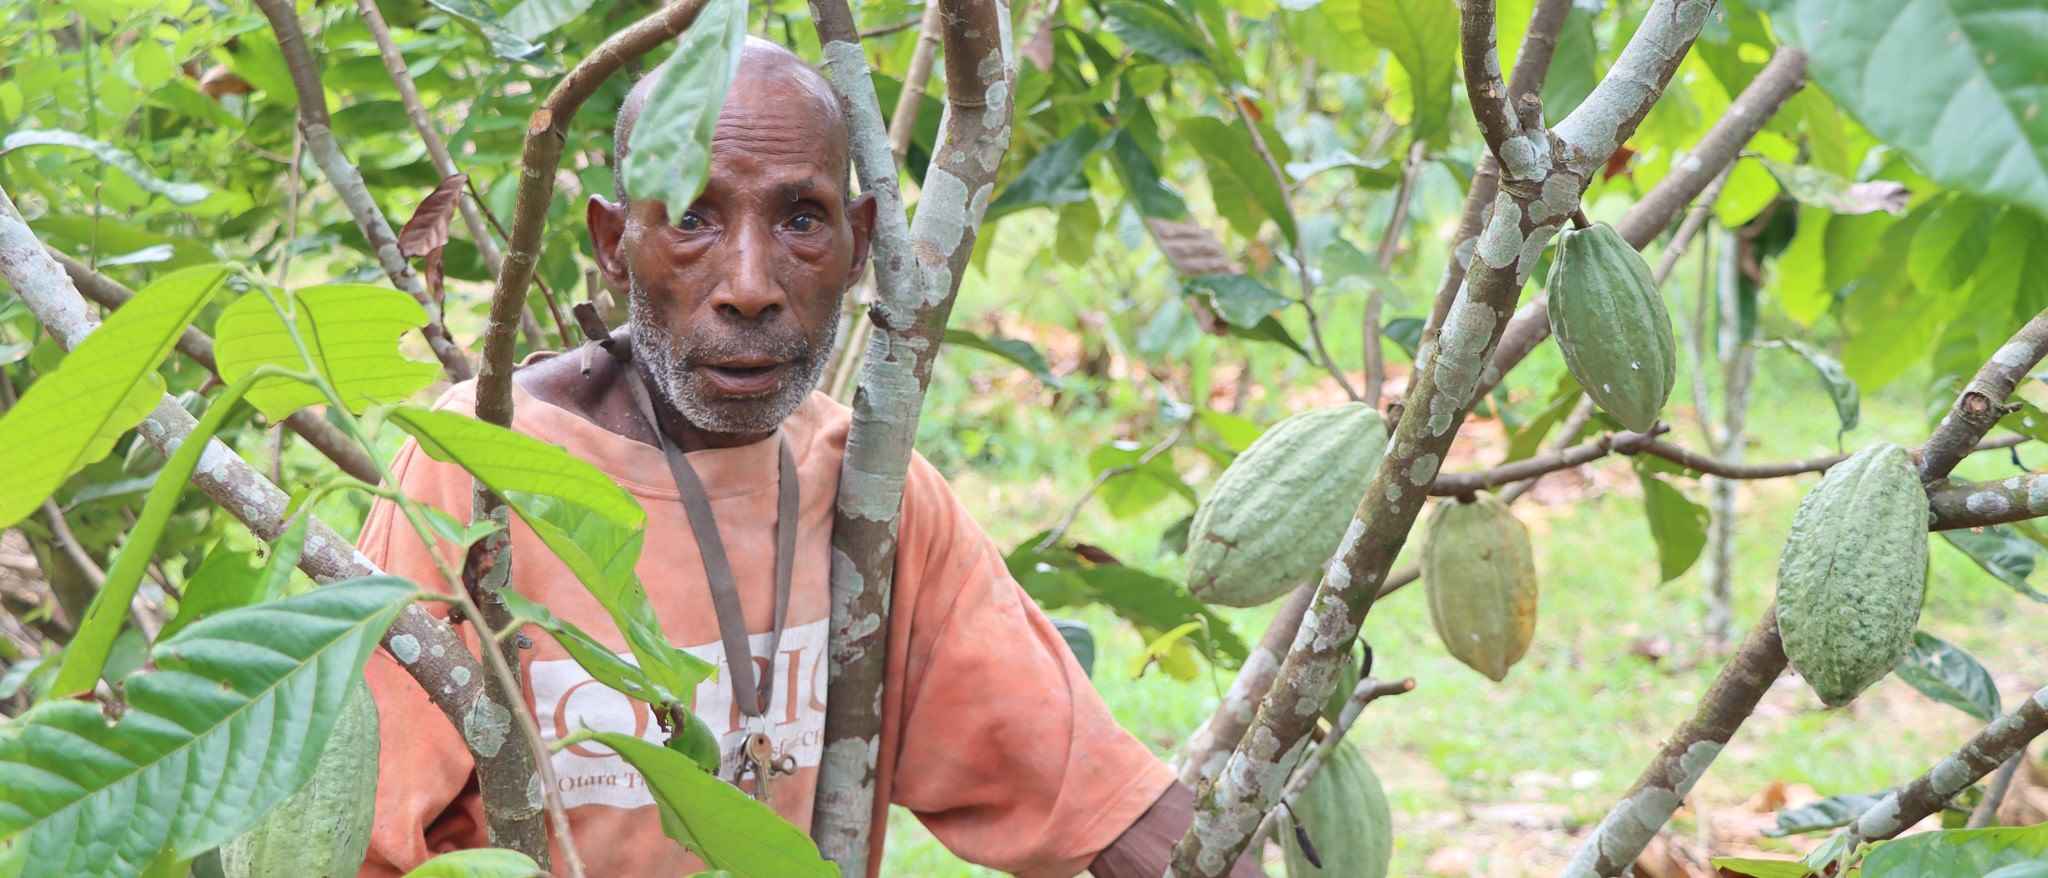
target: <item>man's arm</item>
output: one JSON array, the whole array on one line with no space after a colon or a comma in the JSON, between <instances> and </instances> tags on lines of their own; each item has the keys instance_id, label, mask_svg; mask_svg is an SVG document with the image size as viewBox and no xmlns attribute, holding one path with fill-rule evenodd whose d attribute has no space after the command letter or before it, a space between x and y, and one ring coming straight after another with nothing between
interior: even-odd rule
<instances>
[{"instance_id":1,"label":"man's arm","mask_svg":"<svg viewBox=\"0 0 2048 878\"><path fill-rule=\"evenodd\" d=\"M1165 872L1171 859L1173 847L1182 837L1192 822L1195 800L1193 791L1177 781L1130 827L1096 857L1089 867L1090 874L1096 878L1157 878ZM1263 878L1264 873L1258 864L1255 851L1248 850L1239 860L1229 874L1231 878Z\"/></svg>"}]
</instances>

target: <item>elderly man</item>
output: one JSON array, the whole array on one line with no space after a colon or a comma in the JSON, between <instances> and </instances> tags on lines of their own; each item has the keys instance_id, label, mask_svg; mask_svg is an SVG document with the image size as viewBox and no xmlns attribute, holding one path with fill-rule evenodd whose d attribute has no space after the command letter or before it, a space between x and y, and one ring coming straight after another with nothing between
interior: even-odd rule
<instances>
[{"instance_id":1,"label":"elderly man","mask_svg":"<svg viewBox=\"0 0 2048 878\"><path fill-rule=\"evenodd\" d=\"M707 188L687 212L670 218L660 201L592 198L586 214L601 274L630 304L631 366L605 356L535 358L515 374L516 429L561 446L610 474L646 508L648 538L637 568L668 637L721 668L697 693L696 711L721 736L727 778L739 780L742 744L765 745L770 783L764 792L752 772L742 784L799 827L810 826L822 738L832 510L849 423L848 411L813 390L829 357L842 296L864 269L876 211L872 199L848 197L848 132L839 103L820 76L780 46L750 39L716 129ZM901 518L875 828L888 801L906 806L960 857L1025 876L1156 876L1191 818L1192 796L1148 750L1116 725L1052 626L1007 573L1000 555L928 462L916 459L908 473ZM385 741L368 874L395 875L444 850L487 845L469 748L395 662L381 653L368 670ZM553 764L582 856L591 876L681 876L701 867L664 833L640 776L607 749L577 745L554 753ZM543 737L556 740L584 726L658 737L645 707L597 684L550 640L522 653L522 670ZM624 651L605 612L529 532L515 527L512 587ZM429 549L380 501L358 542L386 570L436 584ZM458 516L469 509L469 478L408 446L399 453L395 476L404 492ZM621 151L653 79L636 85L619 116L616 143ZM474 388L455 386L439 405L469 410ZM879 873L879 842L868 873Z\"/></svg>"}]
</instances>

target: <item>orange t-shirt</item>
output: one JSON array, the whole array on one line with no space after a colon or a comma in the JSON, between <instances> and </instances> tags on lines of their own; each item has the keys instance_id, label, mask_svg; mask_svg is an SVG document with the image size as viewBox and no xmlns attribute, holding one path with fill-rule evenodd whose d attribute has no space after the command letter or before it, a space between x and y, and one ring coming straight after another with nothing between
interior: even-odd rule
<instances>
[{"instance_id":1,"label":"orange t-shirt","mask_svg":"<svg viewBox=\"0 0 2048 878\"><path fill-rule=\"evenodd\" d=\"M1055 629L1007 572L1002 556L928 462L917 456L908 471L900 523L870 876L878 875L888 802L907 806L950 849L966 860L1025 876L1074 876L1135 821L1173 781L1172 772L1115 722ZM823 729L832 515L850 417L847 409L816 393L770 438L747 446L691 452L687 457L705 485L738 586L757 668L775 674L766 733L800 768L771 785L772 807L798 827L810 827ZM636 568L670 640L722 669L697 689L695 711L720 734L727 767L750 728L733 704L726 662L697 544L660 450L606 430L515 387L515 430L561 446L609 474L646 509L648 537ZM380 650L366 671L380 714L382 746L375 822L365 876L398 875L440 852L488 845L470 751L401 665ZM592 876L687 876L703 866L664 834L644 782L628 764L602 747L581 745L554 753L552 763L584 864ZM521 673L543 737L551 742L582 727L662 739L645 706L594 682L549 636L530 629L535 645L521 654ZM628 651L604 610L564 566L514 518L512 586L625 655ZM790 442L801 484L800 522L788 621L772 665L765 655L771 622L779 438ZM445 591L425 547L389 501L377 501L364 525L358 547L386 571ZM467 521L472 479L457 466L433 461L409 440L396 457L394 479L405 494ZM472 412L474 384L464 383L446 393L436 407ZM460 551L443 541L437 549L458 570Z\"/></svg>"}]
</instances>

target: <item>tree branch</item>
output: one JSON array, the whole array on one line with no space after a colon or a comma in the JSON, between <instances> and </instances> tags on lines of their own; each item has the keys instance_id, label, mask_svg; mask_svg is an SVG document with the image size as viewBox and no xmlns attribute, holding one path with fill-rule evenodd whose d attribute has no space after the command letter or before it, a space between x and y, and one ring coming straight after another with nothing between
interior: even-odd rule
<instances>
[{"instance_id":1,"label":"tree branch","mask_svg":"<svg viewBox=\"0 0 2048 878\"><path fill-rule=\"evenodd\" d=\"M1998 810L2009 790L2013 776L2026 760L2024 747L2002 764L1988 786L1984 796L1967 821L1966 828L1976 829L1990 827L1996 823Z\"/></svg>"},{"instance_id":2,"label":"tree branch","mask_svg":"<svg viewBox=\"0 0 2048 878\"><path fill-rule=\"evenodd\" d=\"M1559 36L1573 6L1572 0L1540 0L1534 10L1509 81L1508 87L1510 106L1518 106L1531 97L1540 96L1559 43Z\"/></svg>"},{"instance_id":3,"label":"tree branch","mask_svg":"<svg viewBox=\"0 0 2048 878\"><path fill-rule=\"evenodd\" d=\"M1428 489L1473 400L1482 370L1546 244L1577 206L1586 178L1568 163L1589 150L1586 139L1607 136L1602 129L1566 138L1554 155L1545 143L1530 157L1506 147L1501 156L1505 180L1486 228L1479 237L1464 285L1434 337L1427 330L1388 450L1331 562L1275 684L1267 694L1252 727L1199 807L1193 825L1174 851L1173 874L1216 878L1238 858L1284 782L1284 761L1307 734L1358 629L1370 609L1427 496ZM1616 77L1649 77L1647 94L1608 117L1615 133L1626 137L1654 102L1669 71L1649 66L1642 58L1653 46L1660 62L1676 67L1703 23L1712 0L1656 0L1610 77L1594 90L1612 89Z\"/></svg>"},{"instance_id":4,"label":"tree branch","mask_svg":"<svg viewBox=\"0 0 2048 878\"><path fill-rule=\"evenodd\" d=\"M1921 459L1922 481L1930 481L1946 476L1983 434L1989 431L2004 413L2003 404L2020 382L2048 353L2048 309L2039 313L1994 354L1971 380L1929 440Z\"/></svg>"},{"instance_id":5,"label":"tree branch","mask_svg":"<svg viewBox=\"0 0 2048 878\"><path fill-rule=\"evenodd\" d=\"M300 436L349 475L368 484L377 485L380 477L378 469L365 451L349 440L336 428L311 410L300 410L287 417L283 424ZM49 253L63 268L78 291L95 303L111 311L123 307L135 294L132 290L63 253L50 249ZM218 376L212 339L198 329L188 327L175 344L179 351Z\"/></svg>"},{"instance_id":6,"label":"tree branch","mask_svg":"<svg viewBox=\"0 0 2048 878\"><path fill-rule=\"evenodd\" d=\"M1473 114L1490 152L1498 158L1508 140L1523 133L1520 122L1510 108L1508 85L1503 81L1496 42L1496 13L1494 0L1468 0L1462 4L1461 38L1464 79Z\"/></svg>"},{"instance_id":7,"label":"tree branch","mask_svg":"<svg viewBox=\"0 0 2048 878\"><path fill-rule=\"evenodd\" d=\"M1192 789L1201 790L1216 779L1228 758L1251 725L1257 708L1279 673L1282 658L1293 641L1316 590L1314 585L1304 585L1292 591L1278 609L1259 642L1248 654L1231 686L1212 715L1185 743L1177 760L1178 779Z\"/></svg>"},{"instance_id":8,"label":"tree branch","mask_svg":"<svg viewBox=\"0 0 2048 878\"><path fill-rule=\"evenodd\" d=\"M341 197L392 283L420 303L428 315L428 322L421 332L451 380L467 380L473 373L468 357L446 332L441 306L429 293L399 251L395 234L376 204L357 168L347 159L333 135L318 63L308 48L291 0L254 0L274 29L297 94L299 128L329 182Z\"/></svg>"},{"instance_id":9,"label":"tree branch","mask_svg":"<svg viewBox=\"0 0 2048 878\"><path fill-rule=\"evenodd\" d=\"M1886 795L1867 810L1846 831L1854 843L1891 838L1944 807L1954 796L2008 760L2024 752L2027 745L2048 730L2048 688L2043 688L2021 703L2019 707L1993 720L1961 748L1898 790Z\"/></svg>"},{"instance_id":10,"label":"tree branch","mask_svg":"<svg viewBox=\"0 0 2048 878\"><path fill-rule=\"evenodd\" d=\"M1343 739L1367 705L1382 697L1405 694L1415 689L1415 679L1386 680L1368 677L1358 682L1329 731L1292 773L1280 801L1291 802L1300 796L1336 747L1343 746ZM1254 838L1270 837L1284 810L1276 807L1267 813Z\"/></svg>"},{"instance_id":11,"label":"tree branch","mask_svg":"<svg viewBox=\"0 0 2048 878\"><path fill-rule=\"evenodd\" d=\"M880 851L868 845L873 822L886 806L875 798L896 544L896 522L924 393L1002 156L1010 143L1014 62L1008 5L1002 0L938 0L945 50L946 111L925 177L914 223L906 223L890 146L854 21L844 0L811 0L812 17L826 61L825 73L848 113L852 149L862 191L877 198L878 218L872 249L878 296L867 314L874 327L860 368L835 511L826 726L812 834L822 853L848 875L864 874Z\"/></svg>"}]
</instances>

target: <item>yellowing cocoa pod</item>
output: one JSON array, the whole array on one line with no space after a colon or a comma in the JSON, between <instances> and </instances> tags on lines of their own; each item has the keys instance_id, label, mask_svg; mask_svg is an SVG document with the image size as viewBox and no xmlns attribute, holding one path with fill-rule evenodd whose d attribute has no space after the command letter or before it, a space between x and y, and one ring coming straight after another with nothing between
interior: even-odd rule
<instances>
[{"instance_id":1,"label":"yellowing cocoa pod","mask_svg":"<svg viewBox=\"0 0 2048 878\"><path fill-rule=\"evenodd\" d=\"M1640 432L1652 429L1675 382L1676 362L1672 325L1644 258L1604 222L1581 230L1567 229L1560 233L1547 283L1549 321L1568 368L1594 402L1629 429Z\"/></svg>"},{"instance_id":2,"label":"yellowing cocoa pod","mask_svg":"<svg viewBox=\"0 0 2048 878\"><path fill-rule=\"evenodd\" d=\"M344 701L330 737L310 778L255 827L218 849L225 878L342 878L356 875L366 856L374 808L380 746L377 709L365 684L357 679Z\"/></svg>"},{"instance_id":3,"label":"yellowing cocoa pod","mask_svg":"<svg viewBox=\"0 0 2048 878\"><path fill-rule=\"evenodd\" d=\"M1833 466L1800 503L1781 556L1776 596L1778 625L1788 660L1827 706L1841 706L1890 672L1911 647L1926 590L1928 501L1908 452L1895 445L1880 442Z\"/></svg>"},{"instance_id":4,"label":"yellowing cocoa pod","mask_svg":"<svg viewBox=\"0 0 2048 878\"><path fill-rule=\"evenodd\" d=\"M1236 607L1261 606L1306 582L1315 581L1334 553L1374 475L1388 439L1384 422L1370 406L1355 402L1294 415L1272 426L1233 461L1195 511L1188 535L1188 587L1196 597L1208 603Z\"/></svg>"},{"instance_id":5,"label":"yellowing cocoa pod","mask_svg":"<svg viewBox=\"0 0 2048 878\"><path fill-rule=\"evenodd\" d=\"M1283 816L1275 834L1284 842L1287 878L1386 878L1392 853L1391 810L1382 785L1361 752L1353 745L1339 741L1298 797L1289 803L1294 820ZM1321 865L1311 862L1296 830L1297 819Z\"/></svg>"},{"instance_id":6,"label":"yellowing cocoa pod","mask_svg":"<svg viewBox=\"0 0 2048 878\"><path fill-rule=\"evenodd\" d=\"M1481 493L1473 502L1440 501L1428 521L1421 565L1433 625L1450 654L1498 683L1525 654L1534 636L1539 592L1532 550L1526 529L1496 497Z\"/></svg>"}]
</instances>

